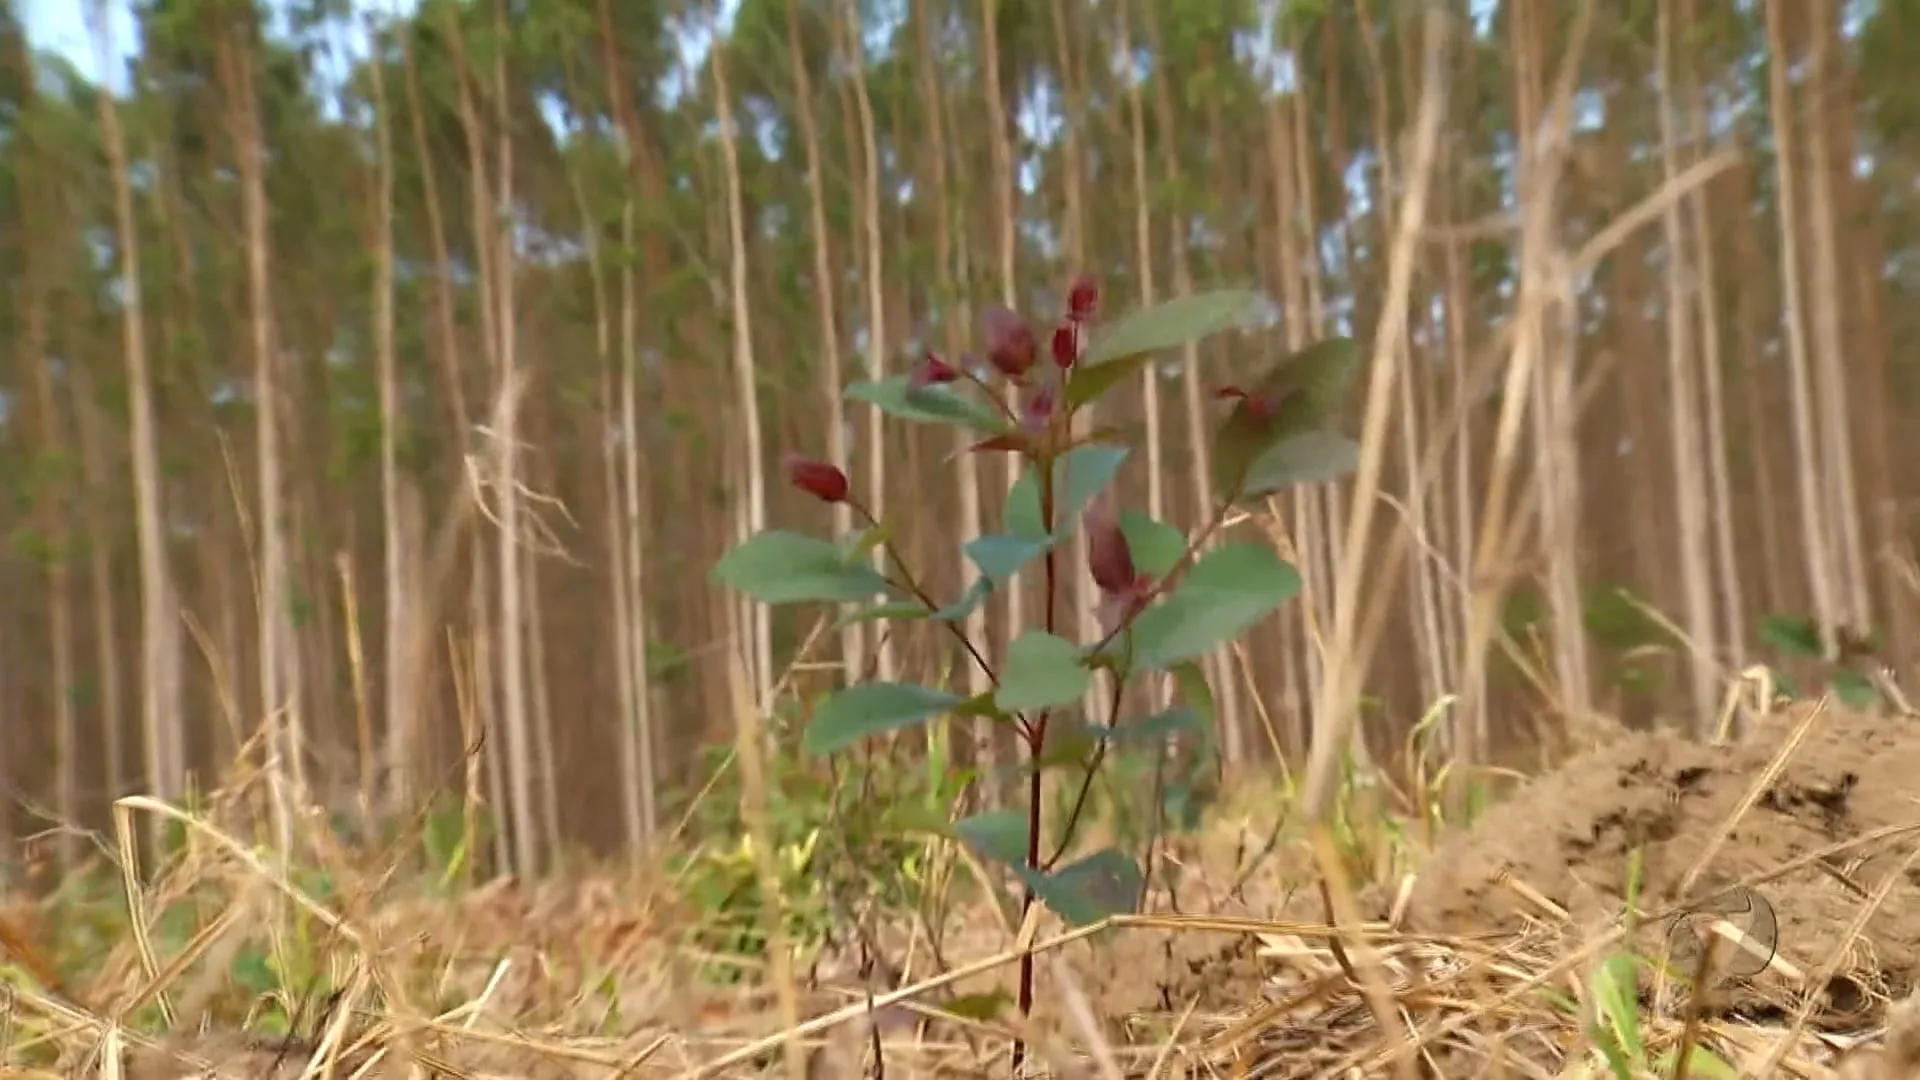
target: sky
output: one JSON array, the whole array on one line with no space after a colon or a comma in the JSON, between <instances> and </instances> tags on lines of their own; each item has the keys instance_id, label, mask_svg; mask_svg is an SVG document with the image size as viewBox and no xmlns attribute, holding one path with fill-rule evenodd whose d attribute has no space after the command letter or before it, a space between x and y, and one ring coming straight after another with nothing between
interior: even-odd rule
<instances>
[{"instance_id":1,"label":"sky","mask_svg":"<svg viewBox=\"0 0 1920 1080\"><path fill-rule=\"evenodd\" d=\"M24 0L24 22L31 42L35 47L56 52L71 62L80 73L96 83L103 81L98 49L94 41L87 13L96 0ZM107 73L110 85L117 91L126 91L125 60L135 52L137 31L128 0L107 0L112 48L112 60ZM356 0L355 11L407 16L417 8L419 0ZM701 31L682 35L682 57L697 63L705 52L711 36ZM339 44L344 54L335 61L352 61L365 55L357 28L341 33ZM720 21L722 28L730 27L739 0L721 0Z\"/></svg>"},{"instance_id":2,"label":"sky","mask_svg":"<svg viewBox=\"0 0 1920 1080\"><path fill-rule=\"evenodd\" d=\"M100 64L86 15L94 0L24 0L24 22L31 44L37 48L59 53L93 81L100 82ZM135 26L126 0L108 0L109 26L115 54L112 73L112 85L117 90L125 90L124 59L132 53L135 42Z\"/></svg>"}]
</instances>

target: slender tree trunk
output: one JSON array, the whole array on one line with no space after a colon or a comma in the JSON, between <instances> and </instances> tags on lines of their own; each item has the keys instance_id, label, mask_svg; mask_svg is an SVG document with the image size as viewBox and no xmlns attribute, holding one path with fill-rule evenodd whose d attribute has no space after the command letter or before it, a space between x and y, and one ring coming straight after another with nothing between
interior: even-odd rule
<instances>
[{"instance_id":1,"label":"slender tree trunk","mask_svg":"<svg viewBox=\"0 0 1920 1080\"><path fill-rule=\"evenodd\" d=\"M928 0L913 0L921 106L928 122L929 155L933 160L936 280L943 347L949 360L957 362L965 343L966 329L971 320L966 287L956 279L956 263L965 245L955 245L954 226L964 201L955 197L949 159L951 153L945 120L949 107L942 89L932 39L933 16ZM966 452L975 437L962 429L954 433L955 466L958 473L958 529L961 542L983 535L979 455ZM993 775L995 763L994 721L984 717L973 720L972 738L975 760L982 775ZM969 655L961 655L969 697L987 692L992 686L988 672ZM967 638L982 647L987 643L987 614L985 605L976 605L963 624ZM972 560L958 557L961 594L973 587L980 575ZM982 785L989 795L994 791L991 785ZM955 558L955 552L944 552L944 557ZM824 229L824 216L815 225Z\"/></svg>"},{"instance_id":2,"label":"slender tree trunk","mask_svg":"<svg viewBox=\"0 0 1920 1080\"><path fill-rule=\"evenodd\" d=\"M1579 518L1581 484L1576 423L1572 413L1572 330L1566 304L1545 294L1538 299L1538 318L1521 322L1521 332L1533 335L1523 346L1536 354L1537 371L1531 385L1535 441L1540 451L1534 482L1542 486L1542 529L1557 686L1568 718L1590 716L1593 706L1578 559L1582 545ZM1552 199L1562 167L1555 150L1537 136L1543 122L1563 131L1562 103L1541 101L1547 84L1545 45L1552 20L1548 6L1535 0L1524 0L1513 7L1512 27L1521 187L1527 200ZM1548 252L1560 247L1557 224L1550 209L1533 218L1539 230L1522 241L1521 285L1557 291L1549 277ZM1525 267L1537 257L1533 273Z\"/></svg>"},{"instance_id":3,"label":"slender tree trunk","mask_svg":"<svg viewBox=\"0 0 1920 1080\"><path fill-rule=\"evenodd\" d=\"M980 63L986 98L990 152L999 295L999 303L1010 309L1019 309L1016 232L1019 197L1011 133L1013 127L1009 103L1005 100L998 26L1001 0L981 0L980 8L982 53ZM1017 639L1026 627L1026 595L1019 582L1012 582L1003 590L1007 598L1005 641ZM1010 490L1022 474L1023 458L1009 453L1005 458L1005 485Z\"/></svg>"},{"instance_id":4,"label":"slender tree trunk","mask_svg":"<svg viewBox=\"0 0 1920 1080\"><path fill-rule=\"evenodd\" d=\"M1069 12L1069 0L1052 0L1049 4L1062 95L1061 164L1061 193L1065 211L1063 247L1071 274L1090 272L1087 196L1083 141L1088 112L1084 105L1086 90L1075 60L1074 43L1080 39L1072 16ZM1098 590L1087 567L1085 545L1072 545L1066 561L1066 570L1073 583L1077 639L1095 642L1100 636L1097 618ZM1088 716L1106 718L1110 709L1107 684L1097 678L1084 703ZM1091 403L1075 414L1076 436L1098 427L1098 411Z\"/></svg>"},{"instance_id":5,"label":"slender tree trunk","mask_svg":"<svg viewBox=\"0 0 1920 1080\"><path fill-rule=\"evenodd\" d=\"M64 822L79 822L78 778L80 746L75 702L72 555L76 536L62 506L72 490L64 473L41 480L34 521L44 548L43 560L48 593L48 640L52 661L52 711L54 730L55 811ZM55 217L38 162L25 163L17 170L20 203L21 303L22 330L18 340L19 371L31 372L40 429L49 462L69 461L66 411L55 389L48 327L49 281L47 253L63 246L47 237L42 224L62 225L65 215ZM75 834L62 830L57 845L58 865L63 875L70 870L78 853ZM103 534L94 539L96 545L106 542Z\"/></svg>"},{"instance_id":6,"label":"slender tree trunk","mask_svg":"<svg viewBox=\"0 0 1920 1080\"><path fill-rule=\"evenodd\" d=\"M1157 301L1153 254L1143 84L1146 75L1133 63L1132 0L1121 0L1117 7L1120 53L1129 60L1125 81L1129 123L1134 223L1134 252L1140 306L1149 307ZM1147 499L1149 516L1158 521L1166 521L1165 458L1159 365L1149 362L1142 370L1143 439L1147 460ZM1169 687L1165 679L1150 682L1148 709L1157 713L1170 701Z\"/></svg>"},{"instance_id":7,"label":"slender tree trunk","mask_svg":"<svg viewBox=\"0 0 1920 1080\"><path fill-rule=\"evenodd\" d=\"M387 98L382 63L368 65L374 97L374 118L379 149L375 165L377 231L375 236L374 341L381 422L380 455L381 523L383 559L383 711L387 734L387 751L384 755L382 790L398 795L404 788L404 762L396 752L405 746L407 688L417 676L409 670L408 588L405 573L406 552L402 530L401 490L403 483L398 471L398 447L403 434L395 342L394 149L391 106ZM369 33L378 34L378 28L370 25ZM397 802L388 812L399 812Z\"/></svg>"},{"instance_id":8,"label":"slender tree trunk","mask_svg":"<svg viewBox=\"0 0 1920 1080\"><path fill-rule=\"evenodd\" d=\"M1859 367L1849 359L1842 324L1848 313L1840 291L1842 279L1833 178L1831 131L1811 104L1804 107L1812 122L1806 124L1806 209L1811 250L1808 283L1814 345L1814 378L1820 400L1826 482L1820 486L1826 498L1822 516L1830 530L1839 618L1854 632L1866 632L1872 619L1854 453L1854 422L1849 404L1848 369ZM1829 35L1819 29L1830 22L1831 0L1813 0L1804 13L1812 30L1806 83L1822 96L1833 92L1836 84L1830 72L1840 61L1829 53ZM1774 54L1779 60L1791 55L1783 50Z\"/></svg>"},{"instance_id":9,"label":"slender tree trunk","mask_svg":"<svg viewBox=\"0 0 1920 1080\"><path fill-rule=\"evenodd\" d=\"M119 626L113 568L112 537L119 534L118 523L109 510L114 482L107 460L106 439L92 382L84 363L71 365L71 393L78 426L82 473L87 489L85 511L91 536L89 546L89 582L92 604L95 657L101 683L98 722L107 798L116 800L127 793L124 729L125 714Z\"/></svg>"},{"instance_id":10,"label":"slender tree trunk","mask_svg":"<svg viewBox=\"0 0 1920 1080\"><path fill-rule=\"evenodd\" d=\"M1769 104L1775 151L1777 218L1779 224L1782 319L1787 355L1800 517L1815 618L1831 657L1834 631L1844 617L1844 587L1836 570L1835 543L1825 516L1828 504L1824 489L1829 480L1823 461L1825 450L1816 421L1817 394L1806 337L1801 282L1799 240L1795 224L1800 214L1796 162L1798 145L1785 69L1788 53L1780 4L1766 4L1765 13L1768 43L1774 62L1769 63Z\"/></svg>"},{"instance_id":11,"label":"slender tree trunk","mask_svg":"<svg viewBox=\"0 0 1920 1080\"><path fill-rule=\"evenodd\" d=\"M158 446L140 286L140 249L126 149L114 94L95 95L114 193L123 340L128 390L139 555L142 622L142 730L145 741L147 778L157 798L173 799L183 792L184 778L181 766L180 646L172 577L165 548ZM110 69L116 57L104 3L96 0L89 5L96 50L102 70ZM159 818L154 818L152 841L158 843Z\"/></svg>"},{"instance_id":12,"label":"slender tree trunk","mask_svg":"<svg viewBox=\"0 0 1920 1080\"><path fill-rule=\"evenodd\" d=\"M519 368L513 139L508 104L513 98L507 81L505 0L495 7L495 93L497 97L497 199L476 202L476 231L493 230L490 240L494 247L492 297L496 307L498 399L495 426L498 453L495 478L499 519L498 561L500 609L502 704L513 773L514 865L521 874L536 874L542 869L542 855L536 843L534 773L537 738L529 711L528 666L525 622L529 593L520 552L524 528L518 407L522 374ZM481 143L477 122L473 141L476 151Z\"/></svg>"},{"instance_id":13,"label":"slender tree trunk","mask_svg":"<svg viewBox=\"0 0 1920 1080\"><path fill-rule=\"evenodd\" d=\"M659 740L652 707L653 685L647 647L651 623L645 575L647 556L640 444L642 439L637 404L640 357L638 284L630 261L623 264L620 280L620 402L624 455L624 522L627 605L630 620L627 661L634 681L633 733L640 784L640 811L642 831L649 847L658 835L659 771L655 758ZM623 207L622 243L631 249L635 238L637 208L630 198Z\"/></svg>"},{"instance_id":14,"label":"slender tree trunk","mask_svg":"<svg viewBox=\"0 0 1920 1080\"><path fill-rule=\"evenodd\" d=\"M489 177L485 137L471 85L483 77L470 61L457 17L448 17L446 38L455 62L458 116L466 136L472 225L478 275L483 348L495 377L496 399L490 426L493 445L486 482L496 535L492 565L500 611L487 614L482 596L475 594L476 645L487 647L489 640L480 625L488 621L499 628L498 699L491 662L478 665L475 683L485 730L492 731L495 718L505 726L505 747L488 742L499 791L495 792L504 867L528 876L538 872L532 770L532 735L526 710L523 605L524 595L516 551L522 525L516 416L518 377L513 339L511 224L511 139L505 129L498 133L497 162L500 196L496 199ZM478 564L485 558L483 545L475 543L476 582L482 579Z\"/></svg>"},{"instance_id":15,"label":"slender tree trunk","mask_svg":"<svg viewBox=\"0 0 1920 1080\"><path fill-rule=\"evenodd\" d=\"M805 163L812 255L812 273L820 337L829 460L845 470L851 470L847 442L848 426L843 396L844 368L837 315L837 275L833 259L812 81L801 46L800 3L787 3L788 55L794 87L794 109L797 114ZM858 624L843 628L840 637L843 671L848 684L858 681L864 662L863 635ZM844 537L854 529L851 508L843 501L832 508L834 535Z\"/></svg>"},{"instance_id":16,"label":"slender tree trunk","mask_svg":"<svg viewBox=\"0 0 1920 1080\"><path fill-rule=\"evenodd\" d=\"M884 295L886 274L883 253L879 188L881 166L872 105L869 93L860 15L854 0L842 0L841 9L844 25L840 37L851 65L850 80L858 119L861 145L861 218L865 247L864 274L867 290L866 351L868 379L884 379L889 337ZM868 472L868 511L878 518L886 512L886 447L883 415L877 407L869 407L865 444L871 461ZM892 624L884 619L870 622L874 636L875 678L881 681L893 680L897 667ZM876 549L872 554L877 569L883 567L884 554Z\"/></svg>"},{"instance_id":17,"label":"slender tree trunk","mask_svg":"<svg viewBox=\"0 0 1920 1080\"><path fill-rule=\"evenodd\" d=\"M1418 660L1417 683L1422 703L1439 701L1446 670L1440 655L1440 635L1435 560L1423 547L1415 557L1407 596ZM1406 503L1407 526L1425 536L1432 533L1432 524L1427 506L1428 490L1419 464L1421 456L1421 415L1415 399L1415 379L1430 385L1413 361L1412 344L1408 342L1397 362L1408 375L1399 382L1399 463L1408 484ZM1373 105L1373 136L1376 147L1386 148L1394 145L1389 113L1388 81L1376 34L1362 32ZM1402 183L1395 175L1396 155L1382 151L1379 157L1382 192L1397 193ZM1394 200L1390 196L1377 202L1382 235L1391 236L1394 230ZM1373 22L1369 5L1362 0L1359 8L1364 24ZM1418 73L1406 72L1409 81Z\"/></svg>"},{"instance_id":18,"label":"slender tree trunk","mask_svg":"<svg viewBox=\"0 0 1920 1080\"><path fill-rule=\"evenodd\" d=\"M412 31L404 30L401 44L414 158L421 170L421 195L426 213L428 239L433 257L433 351L447 389L462 471L472 456L470 430L472 422L466 401L464 376L459 363L462 350L455 315L453 284L455 272L449 249L445 213L440 203L438 182L425 127L425 103L420 87ZM387 751L392 771L389 802L396 811L405 805L416 781L417 756L426 745L426 686L431 657L438 648L433 596L426 596L415 607L409 627L408 669L416 679L400 716L389 718ZM460 544L451 522L441 535L451 547L435 564L456 559ZM478 575L480 561L476 556L468 573ZM485 243L477 239L477 248L484 257ZM490 332L483 341L483 350L491 340ZM490 323L490 317L483 309L482 318ZM504 808L495 803L496 810L504 815ZM458 505L471 506L468 499Z\"/></svg>"},{"instance_id":19,"label":"slender tree trunk","mask_svg":"<svg viewBox=\"0 0 1920 1080\"><path fill-rule=\"evenodd\" d=\"M757 371L752 336L752 315L749 297L746 235L734 116L727 74L725 46L716 46L711 53L712 77L720 127L721 152L725 178L728 231L733 359L744 432L745 525L750 534L766 528L763 436L757 390ZM770 707L773 682L770 631L766 607L755 602L746 613L751 640L748 658L754 672L755 706L764 713ZM879 445L876 437L872 448L876 455L875 476L879 476ZM872 497L876 514L881 505L876 484ZM877 419L869 435L877 435Z\"/></svg>"},{"instance_id":20,"label":"slender tree trunk","mask_svg":"<svg viewBox=\"0 0 1920 1080\"><path fill-rule=\"evenodd\" d=\"M1205 415L1205 394L1199 374L1199 343L1190 341L1181 349L1182 384L1186 426L1189 478L1194 505L1193 525L1196 529L1210 517L1216 498L1212 482L1208 427ZM1170 94L1170 79L1157 77L1151 80L1155 90L1154 106L1161 135L1162 179L1169 189L1178 190L1182 185L1182 167L1172 134L1177 122ZM1176 297L1191 295L1194 287L1184 208L1167 219L1173 292ZM1238 698L1233 692L1234 672L1227 649L1219 649L1202 659L1208 679L1222 706ZM1230 767L1240 766L1246 755L1244 734L1223 706L1218 717L1224 761ZM1147 48L1155 55L1165 53L1158 28L1159 12L1145 14Z\"/></svg>"},{"instance_id":21,"label":"slender tree trunk","mask_svg":"<svg viewBox=\"0 0 1920 1080\"><path fill-rule=\"evenodd\" d=\"M1695 651L1688 665L1692 695L1691 712L1697 732L1714 724L1720 676L1717 666L1718 640L1714 618L1713 567L1710 558L1709 493L1703 468L1698 411L1701 392L1697 380L1692 311L1698 292L1689 288L1691 265L1681 204L1669 201L1662 217L1664 246L1668 257L1666 311L1672 449L1684 597L1685 628ZM1663 174L1670 182L1679 170L1674 95L1675 74L1673 0L1661 0L1656 17L1660 91L1658 107Z\"/></svg>"},{"instance_id":22,"label":"slender tree trunk","mask_svg":"<svg viewBox=\"0 0 1920 1080\"><path fill-rule=\"evenodd\" d=\"M1726 635L1721 657L1733 672L1745 669L1742 642L1747 631L1744 592L1735 538L1738 524L1733 502L1723 365L1719 281L1716 269L1712 230L1705 194L1696 188L1686 200L1691 229L1689 249L1698 273L1698 314L1707 414L1708 479L1712 493L1714 555L1720 587L1722 626ZM1695 147L1708 146L1706 111L1696 64L1699 49L1687 48L1680 62L1679 83L1688 135ZM1697 24L1697 0L1680 0L1678 34L1681 40L1694 42Z\"/></svg>"},{"instance_id":23,"label":"slender tree trunk","mask_svg":"<svg viewBox=\"0 0 1920 1080\"><path fill-rule=\"evenodd\" d=\"M295 808L305 800L304 745L300 725L300 706L292 673L296 631L292 624L292 560L287 543L280 422L281 371L274 338L262 141L254 102L250 33L243 17L229 24L221 52L232 102L231 133L241 186L243 227L246 239L249 322L254 372L254 401L259 511L259 649L261 710L272 734L269 775L275 808L277 837L282 853L291 851Z\"/></svg>"}]
</instances>

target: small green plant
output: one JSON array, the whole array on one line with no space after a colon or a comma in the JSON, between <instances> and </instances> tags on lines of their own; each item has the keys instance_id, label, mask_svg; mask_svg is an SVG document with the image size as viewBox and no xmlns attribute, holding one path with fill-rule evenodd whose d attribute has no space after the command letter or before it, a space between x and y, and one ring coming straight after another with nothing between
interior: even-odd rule
<instances>
[{"instance_id":1,"label":"small green plant","mask_svg":"<svg viewBox=\"0 0 1920 1080\"><path fill-rule=\"evenodd\" d=\"M941 826L948 834L1009 869L1022 889L1022 910L1041 902L1071 923L1085 925L1136 906L1145 888L1139 860L1115 848L1102 849L1062 865L1084 799L1070 804L1066 825L1043 851L1044 769L1098 770L1106 743L1147 733L1160 741L1205 726L1211 693L1196 662L1255 626L1300 592L1300 576L1263 542L1211 542L1236 503L1345 474L1358 462L1358 446L1328 427L1356 374L1358 352L1349 339L1328 339L1278 362L1252 384L1223 386L1215 397L1234 403L1212 437L1213 488L1225 495L1192 535L1136 511L1117 509L1109 489L1131 449L1112 427L1075 435L1073 416L1112 390L1137 381L1157 354L1243 323L1262 301L1255 292L1228 290L1185 297L1116 319L1093 334L1097 287L1084 275L1073 283L1044 351L1033 326L1016 312L994 308L983 317L986 363L928 355L911 374L851 385L845 395L906 421L956 426L971 434L970 453L1017 454L1026 471L1008 493L1000 533L961 539L960 549L980 573L955 599L934 598L895 541L903 522L879 518L851 494L846 472L832 463L790 454L785 463L790 483L828 503L846 503L864 525L856 535L827 540L778 529L762 530L726 554L713 570L718 581L764 604L866 604L849 618L920 622L952 636L991 680L992 689L971 698L940 685L870 681L840 688L822 700L801 736L805 753L829 756L876 737L948 717L984 719L1014 730L1025 749L1026 807L982 813ZM995 592L1036 571L1042 577L1044 625L1021 633L997 657L967 634L963 621ZM1059 618L1067 588L1059 556L1079 529L1090 573L1101 594L1098 641L1069 641ZM1096 745L1085 755L1057 755L1048 738L1088 696L1098 678L1107 681L1109 713L1082 726ZM1163 674L1174 679L1187 703L1159 716L1123 717L1117 713L1129 683ZM1032 1010L1033 962L1028 956L1019 972L1018 1007L1023 1017Z\"/></svg>"},{"instance_id":2,"label":"small green plant","mask_svg":"<svg viewBox=\"0 0 1920 1080\"><path fill-rule=\"evenodd\" d=\"M803 951L824 943L844 913L870 905L886 911L916 908L925 899L927 842L904 827L906 823L944 817L967 773L949 768L936 749L921 769L886 758L851 763L851 767L823 770L799 758L783 738L767 763L767 819L777 872L778 897L763 896L753 843L739 809L737 772L731 768L730 748L714 747L705 752L703 796L686 807L692 836L738 838L724 843L703 844L674 858L673 867L682 894L696 909L710 914L692 932L700 952L720 958L764 956L768 947L760 907L777 899L786 938ZM723 961L708 965L706 974L723 983L738 979L741 967Z\"/></svg>"},{"instance_id":3,"label":"small green plant","mask_svg":"<svg viewBox=\"0 0 1920 1080\"><path fill-rule=\"evenodd\" d=\"M1876 707L1881 703L1881 695L1869 673L1870 665L1877 664L1881 645L1877 633L1856 634L1844 628L1836 628L1833 655L1829 657L1820 627L1812 616L1776 614L1765 617L1761 624L1761 636L1768 644L1788 658L1809 663L1823 678L1828 691L1847 707L1864 710ZM1784 672L1774 671L1774 679L1781 692L1790 697L1799 697L1795 684Z\"/></svg>"}]
</instances>

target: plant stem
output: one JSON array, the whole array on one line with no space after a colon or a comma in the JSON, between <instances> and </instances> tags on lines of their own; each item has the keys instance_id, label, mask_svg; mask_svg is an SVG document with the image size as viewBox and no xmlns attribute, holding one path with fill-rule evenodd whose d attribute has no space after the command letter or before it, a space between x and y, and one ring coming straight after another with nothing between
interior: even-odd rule
<instances>
[{"instance_id":1,"label":"plant stem","mask_svg":"<svg viewBox=\"0 0 1920 1080\"><path fill-rule=\"evenodd\" d=\"M902 585L932 611L939 611L940 607L923 588L912 574L892 542L888 540L880 545L900 577ZM990 681L997 684L997 677L992 666L968 637L962 627L952 620L940 620L987 675ZM880 523L865 506L854 500L848 500L848 504L874 529L879 529Z\"/></svg>"},{"instance_id":2,"label":"plant stem","mask_svg":"<svg viewBox=\"0 0 1920 1080\"><path fill-rule=\"evenodd\" d=\"M1041 764L1051 710L1042 709L1034 719L1027 736L1029 759L1026 865L1030 874L1042 871L1040 838L1043 821L1043 777ZM1042 527L1049 536L1054 533L1055 499L1052 453L1048 450L1036 455ZM1050 545L1044 557L1044 629L1051 634L1057 626L1058 577L1057 546ZM1033 1003L1034 957L1028 952L1021 955L1018 978L1017 1007L1023 1020L1031 1016ZM1030 882L1023 883L1021 922L1023 928L1037 897ZM1024 1056L1024 1043L1016 1040L1012 1054L1013 1073L1017 1076Z\"/></svg>"},{"instance_id":3,"label":"plant stem","mask_svg":"<svg viewBox=\"0 0 1920 1080\"><path fill-rule=\"evenodd\" d=\"M1107 736L1096 745L1091 761L1086 766L1078 792L1063 827L1062 836L1052 855L1045 863L1043 868L1050 872L1066 852L1088 800L1092 783L1117 732L1118 713L1125 681L1115 674L1106 723Z\"/></svg>"}]
</instances>

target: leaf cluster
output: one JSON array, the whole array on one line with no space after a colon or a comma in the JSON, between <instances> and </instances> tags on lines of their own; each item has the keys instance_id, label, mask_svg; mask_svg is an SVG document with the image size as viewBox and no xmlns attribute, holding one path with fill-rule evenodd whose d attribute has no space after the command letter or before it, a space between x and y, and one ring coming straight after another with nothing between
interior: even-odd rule
<instances>
[{"instance_id":1,"label":"leaf cluster","mask_svg":"<svg viewBox=\"0 0 1920 1080\"><path fill-rule=\"evenodd\" d=\"M1076 305L1053 331L1051 357L1019 316L997 312L986 325L990 366L931 358L915 373L854 384L845 395L903 421L960 428L977 438L970 453L1017 453L1025 470L1006 495L1001 532L964 539L959 551L977 573L959 596L938 598L925 591L894 545L899 523L860 506L836 465L790 458L789 478L825 501L850 503L865 526L852 537L820 538L778 528L761 531L727 553L713 569L715 580L764 604L843 604L842 626L873 620L922 623L957 638L989 670L991 689L971 696L944 686L898 681L856 683L827 694L807 720L800 745L811 755L830 755L944 718L982 719L1014 730L1028 750L1027 770L1075 766L1092 771L1113 743L1160 745L1173 738L1203 739L1211 722L1211 693L1198 661L1248 632L1300 592L1301 578L1267 543L1235 539L1209 545L1232 506L1300 484L1334 479L1357 463L1358 446L1330 426L1354 378L1358 352L1349 339L1325 340L1279 362L1247 384L1221 386L1217 397L1236 402L1214 432L1215 479L1225 495L1211 520L1191 533L1132 509L1111 513L1112 489L1132 450L1108 428L1076 436L1072 415L1137 378L1157 354L1244 325L1262 301L1253 291L1234 289L1189 296L1125 315L1090 333L1091 285L1076 285ZM1109 848L1060 866L1038 855L1039 806L976 815L942 825L942 831L1007 868L1029 893L1072 923L1088 923L1135 905L1144 887L1138 862ZM1077 536L1087 544L1089 568L1103 596L1101 637L1072 641L1056 626L1025 629L991 660L963 627L968 616L1023 575L1043 571L1047 588L1062 588L1055 557ZM1173 676L1186 704L1157 716L1123 717L1117 711L1128 684L1160 673ZM1115 714L1065 724L1103 677Z\"/></svg>"}]
</instances>

